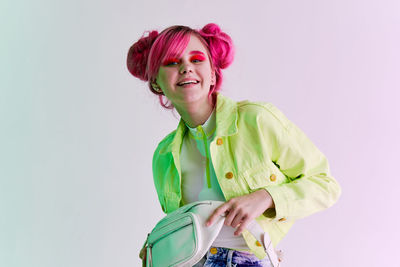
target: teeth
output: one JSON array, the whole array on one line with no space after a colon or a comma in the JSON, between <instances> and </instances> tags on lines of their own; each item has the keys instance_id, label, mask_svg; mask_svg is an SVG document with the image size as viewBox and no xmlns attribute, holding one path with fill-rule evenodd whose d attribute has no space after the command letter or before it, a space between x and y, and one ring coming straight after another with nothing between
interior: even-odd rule
<instances>
[{"instance_id":1,"label":"teeth","mask_svg":"<svg viewBox=\"0 0 400 267\"><path fill-rule=\"evenodd\" d=\"M192 83L196 84L199 82L192 80L194 81L188 81L182 82L177 85L180 85L191 84Z\"/></svg>"}]
</instances>

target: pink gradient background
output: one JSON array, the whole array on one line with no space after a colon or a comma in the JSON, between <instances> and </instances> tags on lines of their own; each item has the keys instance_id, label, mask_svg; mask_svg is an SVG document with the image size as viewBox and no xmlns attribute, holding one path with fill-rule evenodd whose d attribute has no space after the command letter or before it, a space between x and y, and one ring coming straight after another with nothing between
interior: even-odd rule
<instances>
[{"instance_id":1,"label":"pink gradient background","mask_svg":"<svg viewBox=\"0 0 400 267\"><path fill-rule=\"evenodd\" d=\"M144 83L130 76L125 66L126 53L130 45L140 37L144 30L161 29L174 24L184 24L199 28L209 22L218 23L235 41L237 54L233 65L225 71L222 92L236 100L246 99L272 102L305 132L329 159L332 173L342 186L343 193L338 203L330 209L298 221L279 246L285 253L284 266L306 267L355 266L399 266L400 217L398 213L400 200L399 150L400 117L400 1L369 1L247 1L150 1L68 1L24 0L16 2L6 1L0 5L0 28L2 35L0 57L0 266L37 267L140 266L138 255L147 233L162 215L152 182L151 161L153 151L160 140L176 127L178 120L171 112L163 110Z\"/></svg>"}]
</instances>

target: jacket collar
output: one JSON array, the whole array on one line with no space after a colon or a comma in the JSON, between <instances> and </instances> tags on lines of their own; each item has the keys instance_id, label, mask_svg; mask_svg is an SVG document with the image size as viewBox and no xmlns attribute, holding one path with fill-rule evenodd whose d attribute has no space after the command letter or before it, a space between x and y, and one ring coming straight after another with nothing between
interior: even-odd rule
<instances>
[{"instance_id":1,"label":"jacket collar","mask_svg":"<svg viewBox=\"0 0 400 267\"><path fill-rule=\"evenodd\" d=\"M237 118L238 114L237 107L237 103L233 100L224 96L217 92L217 98L216 121L216 136L228 136L233 135L237 133Z\"/></svg>"},{"instance_id":2,"label":"jacket collar","mask_svg":"<svg viewBox=\"0 0 400 267\"><path fill-rule=\"evenodd\" d=\"M216 113L216 136L229 136L237 133L237 103L231 99L224 96L217 92ZM162 154L172 152L174 155L174 157L179 157L180 149L182 144L183 138L187 130L188 130L182 118L181 118L172 141L166 148L159 152Z\"/></svg>"}]
</instances>

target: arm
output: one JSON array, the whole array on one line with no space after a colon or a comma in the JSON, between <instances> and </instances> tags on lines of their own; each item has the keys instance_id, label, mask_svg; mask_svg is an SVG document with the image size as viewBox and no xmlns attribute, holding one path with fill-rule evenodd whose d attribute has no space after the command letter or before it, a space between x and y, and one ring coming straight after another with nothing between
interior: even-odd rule
<instances>
[{"instance_id":1,"label":"arm","mask_svg":"<svg viewBox=\"0 0 400 267\"><path fill-rule=\"evenodd\" d=\"M261 140L273 149L269 153L270 158L287 178L285 182L277 185L268 185L261 189L247 195L231 199L215 211L208 221L211 224L216 216L226 213L225 224L235 227L240 224L237 233L239 234L251 220L262 214L277 221L294 220L306 216L330 206L336 201L340 194L340 188L334 178L330 176L329 167L326 158L312 143L305 134L284 116L280 111L270 104L258 105L260 106L257 122Z\"/></svg>"},{"instance_id":2,"label":"arm","mask_svg":"<svg viewBox=\"0 0 400 267\"><path fill-rule=\"evenodd\" d=\"M341 191L340 187L334 178L331 176L327 159L301 130L284 116L277 108L269 104L268 109L277 119L281 125L280 130L277 134L277 150L272 154L272 159L279 168L282 173L288 178L288 182L283 184L268 186L265 188L273 198L275 204L276 220L295 220L312 214L332 206L337 200L340 195Z\"/></svg>"}]
</instances>

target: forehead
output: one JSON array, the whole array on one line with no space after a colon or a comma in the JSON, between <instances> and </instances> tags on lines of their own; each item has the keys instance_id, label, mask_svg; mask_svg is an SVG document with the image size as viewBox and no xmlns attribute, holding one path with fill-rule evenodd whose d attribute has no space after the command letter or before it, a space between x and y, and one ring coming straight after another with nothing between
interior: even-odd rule
<instances>
[{"instance_id":1,"label":"forehead","mask_svg":"<svg viewBox=\"0 0 400 267\"><path fill-rule=\"evenodd\" d=\"M206 41L202 41L199 37L194 34L191 34L185 38L180 40L176 40L176 42L172 44L171 45L170 49L166 52L163 58L164 59L171 57L180 57L193 51L199 51L205 54L206 55L210 56L208 49L204 43Z\"/></svg>"},{"instance_id":2,"label":"forehead","mask_svg":"<svg viewBox=\"0 0 400 267\"><path fill-rule=\"evenodd\" d=\"M187 53L193 51L200 51L206 54L208 54L208 50L207 48L200 39L196 35L192 34L191 33L189 41L186 47L184 52Z\"/></svg>"}]
</instances>

